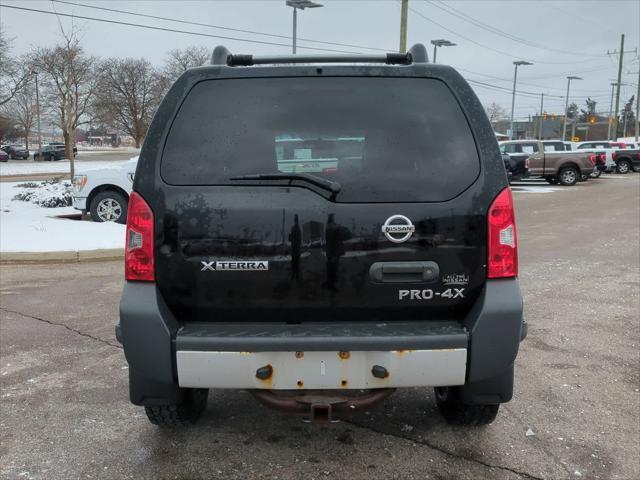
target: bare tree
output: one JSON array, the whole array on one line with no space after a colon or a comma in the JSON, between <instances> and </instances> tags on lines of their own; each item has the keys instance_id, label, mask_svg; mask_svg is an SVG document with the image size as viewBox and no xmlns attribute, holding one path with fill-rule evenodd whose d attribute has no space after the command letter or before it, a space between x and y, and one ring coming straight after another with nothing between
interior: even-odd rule
<instances>
[{"instance_id":1,"label":"bare tree","mask_svg":"<svg viewBox=\"0 0 640 480\"><path fill-rule=\"evenodd\" d=\"M94 109L97 119L107 124L127 132L133 137L137 148L141 145L153 116L158 107L161 98L159 73L154 69L150 62L144 59L121 59L113 58L100 63L100 76L94 104Z\"/></svg>"},{"instance_id":2,"label":"bare tree","mask_svg":"<svg viewBox=\"0 0 640 480\"><path fill-rule=\"evenodd\" d=\"M0 106L4 105L12 99L25 86L29 79L31 72L29 65L24 62L24 59L16 59L11 56L11 39L7 38L4 32L2 25L0 23Z\"/></svg>"},{"instance_id":3,"label":"bare tree","mask_svg":"<svg viewBox=\"0 0 640 480\"><path fill-rule=\"evenodd\" d=\"M94 69L95 59L86 55L78 40L76 33L73 29L69 35L62 31L63 43L52 48L39 48L34 51L34 60L42 72L43 100L53 114L59 127L62 131L64 140L66 157L70 160L70 175L74 175L74 168L73 145L75 141L75 132L77 127L85 122L87 110L95 92L97 82Z\"/></svg>"},{"instance_id":4,"label":"bare tree","mask_svg":"<svg viewBox=\"0 0 640 480\"><path fill-rule=\"evenodd\" d=\"M506 110L498 104L494 102L489 105L485 107L486 114L490 121L490 122L494 127L496 123L508 118Z\"/></svg>"},{"instance_id":5,"label":"bare tree","mask_svg":"<svg viewBox=\"0 0 640 480\"><path fill-rule=\"evenodd\" d=\"M175 81L181 74L189 68L200 66L208 62L211 53L207 48L200 46L191 46L184 49L175 49L170 51L164 68L164 74L169 80L171 82Z\"/></svg>"},{"instance_id":6,"label":"bare tree","mask_svg":"<svg viewBox=\"0 0 640 480\"><path fill-rule=\"evenodd\" d=\"M13 96L12 100L1 107L6 117L11 118L15 126L19 128L24 138L24 142L27 150L29 150L29 137L34 126L36 115L36 104L35 93L29 88L25 88Z\"/></svg>"}]
</instances>

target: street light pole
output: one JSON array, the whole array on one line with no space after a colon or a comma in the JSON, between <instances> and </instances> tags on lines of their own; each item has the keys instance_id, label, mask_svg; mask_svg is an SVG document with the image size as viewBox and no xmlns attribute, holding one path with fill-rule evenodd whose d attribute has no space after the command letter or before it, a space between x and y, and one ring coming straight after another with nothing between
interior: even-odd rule
<instances>
[{"instance_id":1,"label":"street light pole","mask_svg":"<svg viewBox=\"0 0 640 480\"><path fill-rule=\"evenodd\" d=\"M38 139L38 151L39 153L42 149L41 125L40 114L39 94L38 79L38 72L34 70L34 71L30 72L35 76L36 98L37 117Z\"/></svg>"},{"instance_id":2,"label":"street light pole","mask_svg":"<svg viewBox=\"0 0 640 480\"><path fill-rule=\"evenodd\" d=\"M306 8L316 8L321 7L324 5L308 0L286 0L286 5L292 7L293 7L293 20L292 43L292 53L296 55L297 39L297 10L299 9L303 10Z\"/></svg>"},{"instance_id":3,"label":"street light pole","mask_svg":"<svg viewBox=\"0 0 640 480\"><path fill-rule=\"evenodd\" d=\"M437 48L439 47L446 46L456 46L456 44L444 39L439 39L437 40L431 40L431 44L435 45L434 46L433 61L433 63L436 63L437 52Z\"/></svg>"},{"instance_id":4,"label":"street light pole","mask_svg":"<svg viewBox=\"0 0 640 480\"><path fill-rule=\"evenodd\" d=\"M562 141L566 140L566 135L567 117L569 101L569 96L570 86L571 80L582 80L582 78L577 76L568 76L567 79L568 80L565 106L565 110L563 126L563 130Z\"/></svg>"},{"instance_id":5,"label":"street light pole","mask_svg":"<svg viewBox=\"0 0 640 480\"><path fill-rule=\"evenodd\" d=\"M513 63L515 67L514 73L514 77L512 97L511 113L510 122L510 134L509 136L510 140L514 140L514 119L515 97L516 90L517 76L518 66L533 65L531 62L523 61L514 61Z\"/></svg>"}]
</instances>

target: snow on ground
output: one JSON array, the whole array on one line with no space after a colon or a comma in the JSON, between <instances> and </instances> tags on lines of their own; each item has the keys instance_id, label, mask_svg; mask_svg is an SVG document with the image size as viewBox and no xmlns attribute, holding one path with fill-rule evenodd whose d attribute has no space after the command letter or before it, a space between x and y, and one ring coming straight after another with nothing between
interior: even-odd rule
<instances>
[{"instance_id":1,"label":"snow on ground","mask_svg":"<svg viewBox=\"0 0 640 480\"><path fill-rule=\"evenodd\" d=\"M75 251L99 249L124 248L125 226L120 224L110 223L98 223L87 221L53 218L57 215L76 214L80 212L71 207L44 208L30 202L11 200L14 196L25 189L15 187L21 182L5 182L0 184L0 253L14 252Z\"/></svg>"},{"instance_id":2,"label":"snow on ground","mask_svg":"<svg viewBox=\"0 0 640 480\"><path fill-rule=\"evenodd\" d=\"M69 174L70 168L68 160L64 160L49 162L35 162L28 160L19 163L15 162L0 162L0 176L11 175L24 175L44 173L52 173ZM75 159L75 166L76 174L84 170L114 166L120 166L129 160L101 161L84 161L80 159Z\"/></svg>"}]
</instances>

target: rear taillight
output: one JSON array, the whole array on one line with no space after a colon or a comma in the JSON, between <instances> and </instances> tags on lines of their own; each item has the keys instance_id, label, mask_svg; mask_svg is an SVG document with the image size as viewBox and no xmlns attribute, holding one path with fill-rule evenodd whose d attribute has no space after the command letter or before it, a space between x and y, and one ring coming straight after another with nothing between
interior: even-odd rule
<instances>
[{"instance_id":1,"label":"rear taillight","mask_svg":"<svg viewBox=\"0 0 640 480\"><path fill-rule=\"evenodd\" d=\"M612 160L616 161L615 160L617 156L617 153L614 151L612 151Z\"/></svg>"},{"instance_id":2,"label":"rear taillight","mask_svg":"<svg viewBox=\"0 0 640 480\"><path fill-rule=\"evenodd\" d=\"M154 262L154 218L152 210L143 198L137 192L132 192L130 197L128 209L126 235L125 268L125 278L129 281L147 281L151 282L155 281Z\"/></svg>"},{"instance_id":3,"label":"rear taillight","mask_svg":"<svg viewBox=\"0 0 640 480\"><path fill-rule=\"evenodd\" d=\"M512 195L510 188L505 188L498 195L491 204L488 213L488 265L487 274L488 278L503 278L516 277L518 273L517 242L516 226Z\"/></svg>"},{"instance_id":4,"label":"rear taillight","mask_svg":"<svg viewBox=\"0 0 640 480\"><path fill-rule=\"evenodd\" d=\"M590 161L594 166L596 165L596 161L597 157L596 155L591 155L588 157Z\"/></svg>"}]
</instances>

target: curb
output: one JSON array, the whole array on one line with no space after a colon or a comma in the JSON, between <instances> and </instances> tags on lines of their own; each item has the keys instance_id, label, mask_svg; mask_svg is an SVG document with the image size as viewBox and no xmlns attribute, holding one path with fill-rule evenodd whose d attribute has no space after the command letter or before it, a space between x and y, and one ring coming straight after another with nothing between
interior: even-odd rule
<instances>
[{"instance_id":1,"label":"curb","mask_svg":"<svg viewBox=\"0 0 640 480\"><path fill-rule=\"evenodd\" d=\"M64 251L42 252L4 252L0 253L0 264L35 264L58 263L75 263L97 261L119 260L124 258L124 248L116 249L101 249L81 251Z\"/></svg>"}]
</instances>

